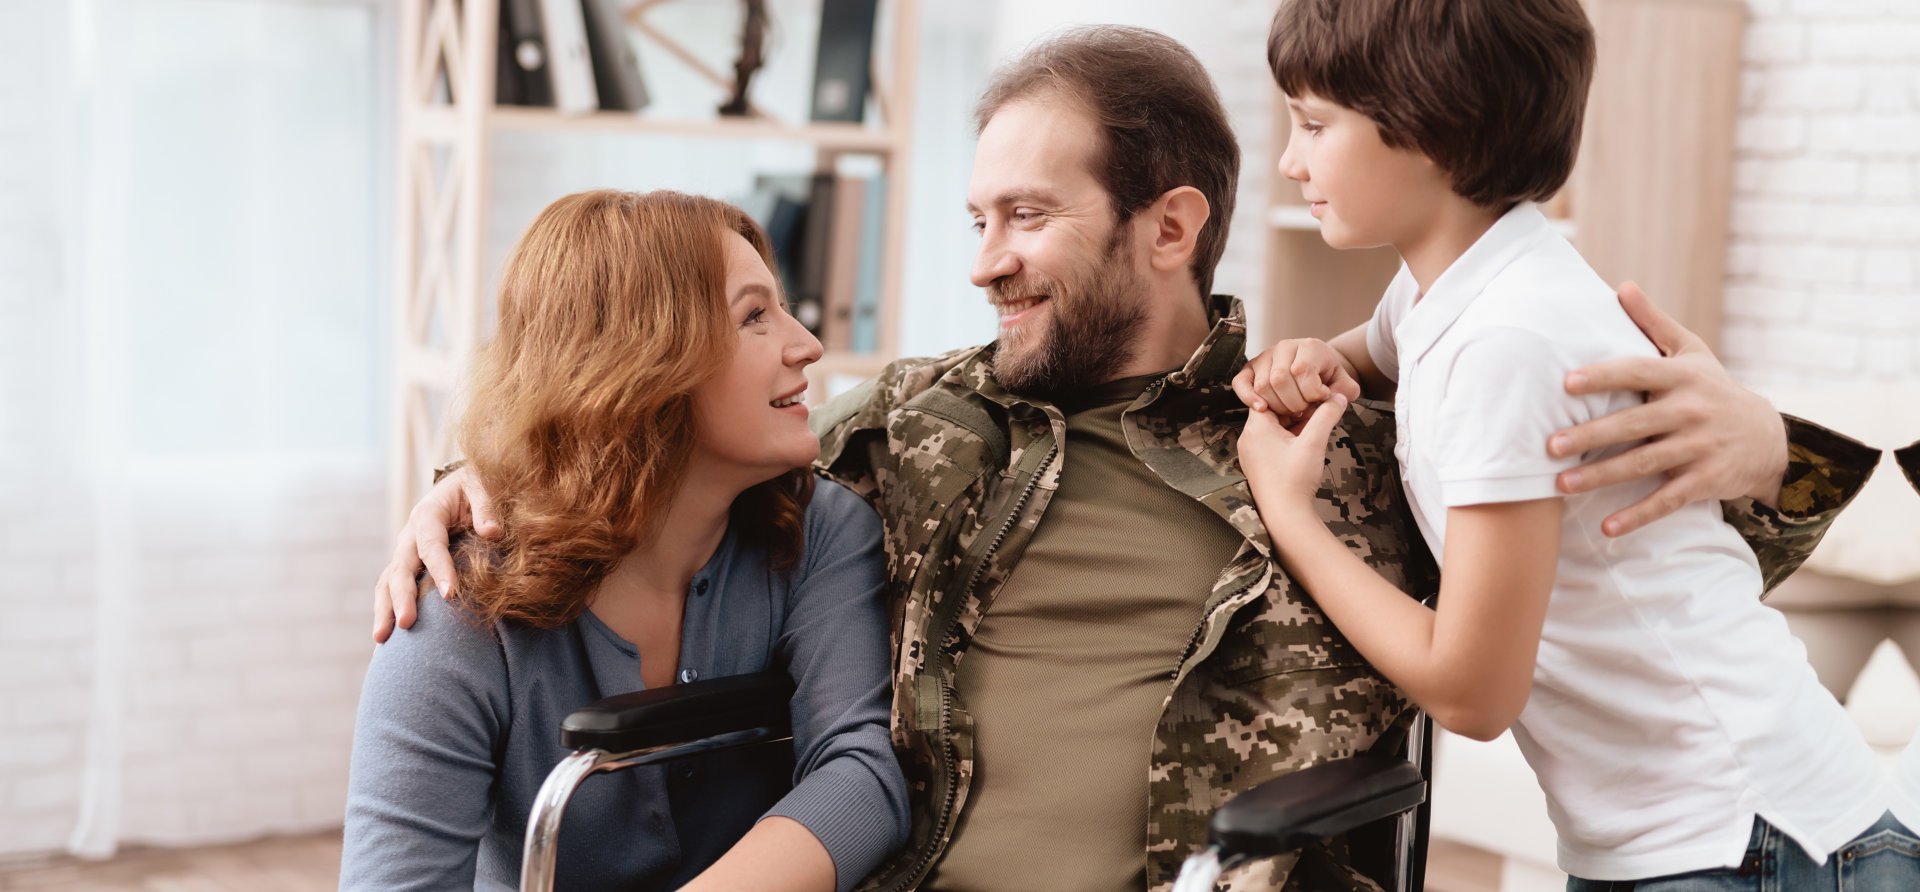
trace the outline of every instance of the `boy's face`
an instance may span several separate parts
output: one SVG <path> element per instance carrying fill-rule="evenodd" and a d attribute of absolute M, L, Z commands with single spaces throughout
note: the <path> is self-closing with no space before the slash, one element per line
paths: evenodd
<path fill-rule="evenodd" d="M 1311 94 L 1287 97 L 1292 125 L 1288 143 L 1278 165 L 1279 173 L 1298 182 L 1315 218 L 1320 221 L 1323 238 L 1331 247 L 1343 249 L 1392 245 L 1404 249 L 1429 227 L 1441 203 L 1454 194 L 1445 173 L 1423 153 L 1384 145 L 1374 122 L 1364 114 Z"/>

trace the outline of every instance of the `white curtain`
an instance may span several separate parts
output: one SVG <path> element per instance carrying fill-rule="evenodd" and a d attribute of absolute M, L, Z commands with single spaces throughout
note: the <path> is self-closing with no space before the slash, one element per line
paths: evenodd
<path fill-rule="evenodd" d="M 0 702 L 0 830 L 0 854 L 58 849 L 104 857 L 123 842 L 190 843 L 338 825 L 354 699 L 368 649 L 365 591 L 384 553 L 382 507 L 388 259 L 390 10 L 378 0 L 13 0 L 26 23 L 6 36 L 6 116 L 22 126 L 0 131 L 0 241 L 0 329 L 8 332 L 0 369 L 7 423 L 0 426 L 8 561 L 23 570 L 0 587 Z"/>

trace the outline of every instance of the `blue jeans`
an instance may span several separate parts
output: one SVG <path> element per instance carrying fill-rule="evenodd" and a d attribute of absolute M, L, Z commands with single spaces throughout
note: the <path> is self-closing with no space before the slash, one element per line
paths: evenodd
<path fill-rule="evenodd" d="M 1598 881 L 1569 877 L 1567 892 L 1913 892 L 1920 889 L 1920 838 L 1889 814 L 1818 865 L 1797 845 L 1764 820 L 1757 819 L 1746 855 L 1739 866 L 1631 881 Z"/>

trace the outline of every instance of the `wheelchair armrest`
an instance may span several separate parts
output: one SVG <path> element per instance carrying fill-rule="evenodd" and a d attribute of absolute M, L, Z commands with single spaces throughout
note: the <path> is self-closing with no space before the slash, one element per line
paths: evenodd
<path fill-rule="evenodd" d="M 1240 794 L 1215 811 L 1209 825 L 1210 842 L 1219 847 L 1221 861 L 1228 864 L 1294 851 L 1322 838 L 1342 834 L 1369 823 L 1413 809 L 1426 800 L 1427 785 L 1416 764 L 1403 760 L 1360 755 L 1324 763 L 1269 780 Z"/>
<path fill-rule="evenodd" d="M 731 732 L 760 728 L 773 728 L 775 738 L 791 735 L 789 703 L 796 689 L 788 676 L 780 670 L 753 674 L 715 678 L 611 697 L 573 711 L 562 723 L 561 744 L 571 749 L 598 749 L 618 753 L 681 744 Z"/>

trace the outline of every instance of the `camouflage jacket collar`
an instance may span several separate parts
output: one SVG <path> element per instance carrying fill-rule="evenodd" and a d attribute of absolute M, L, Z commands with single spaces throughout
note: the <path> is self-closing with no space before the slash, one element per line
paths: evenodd
<path fill-rule="evenodd" d="M 1209 298 L 1209 319 L 1212 324 L 1208 335 L 1184 365 L 1167 377 L 1168 386 L 1189 389 L 1200 386 L 1230 385 L 1231 379 L 1246 363 L 1245 353 L 1247 333 L 1244 308 L 1240 301 L 1228 295 L 1214 295 Z"/>

